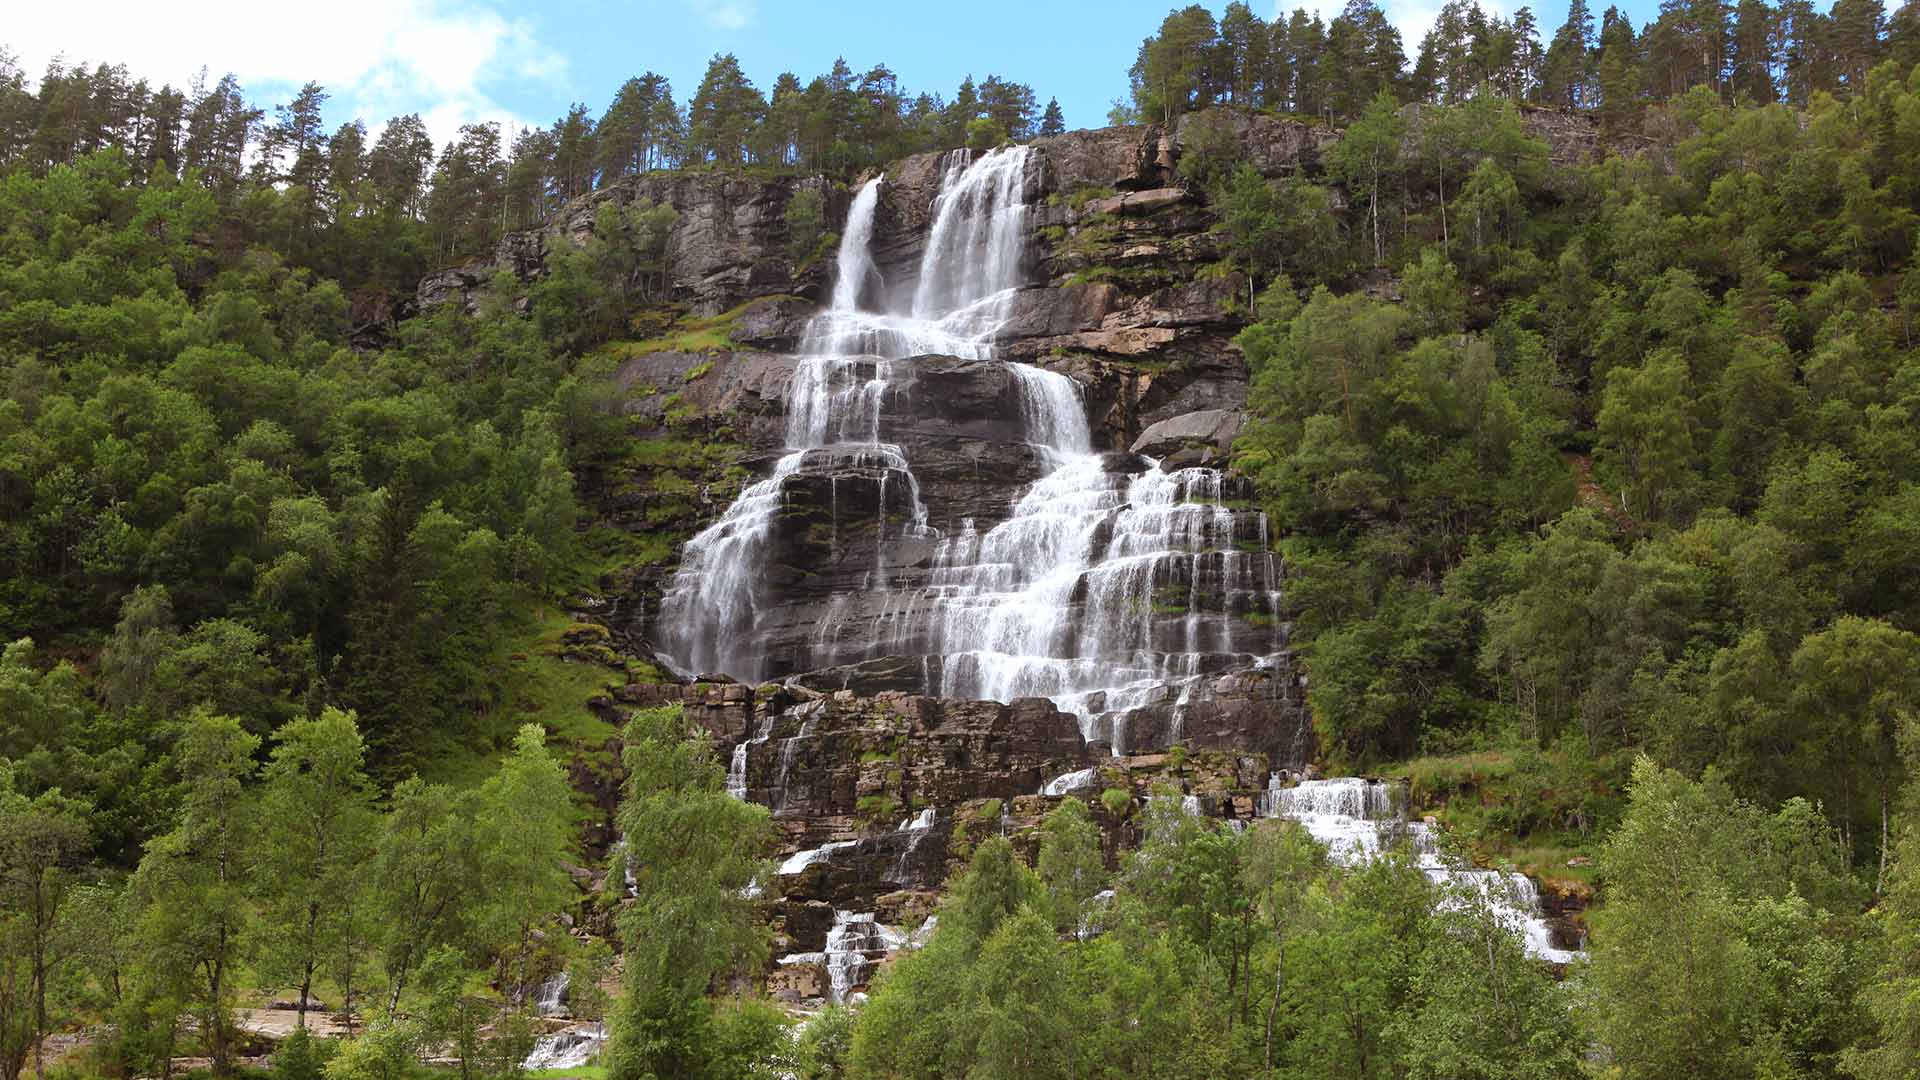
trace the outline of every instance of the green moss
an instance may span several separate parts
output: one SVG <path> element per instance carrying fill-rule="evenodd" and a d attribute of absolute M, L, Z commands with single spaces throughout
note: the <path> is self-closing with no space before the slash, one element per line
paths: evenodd
<path fill-rule="evenodd" d="M 727 350 L 733 346 L 732 333 L 739 318 L 757 304 L 792 298 L 782 295 L 756 298 L 718 315 L 702 318 L 674 318 L 656 333 L 642 339 L 610 343 L 600 351 L 604 354 L 623 361 L 658 352 L 710 352 Z M 657 329 L 654 325 L 636 323 L 636 328 L 643 332 Z"/>
<path fill-rule="evenodd" d="M 874 794 L 860 797 L 856 800 L 855 810 L 858 816 L 870 822 L 882 822 L 891 821 L 899 815 L 899 803 L 892 794 Z"/>
<path fill-rule="evenodd" d="M 816 262 L 836 252 L 840 239 L 839 233 L 829 231 L 821 236 L 809 253 L 796 264 L 795 270 L 800 272 Z"/>
<path fill-rule="evenodd" d="M 1077 211 L 1082 209 L 1089 203 L 1097 199 L 1106 198 L 1117 194 L 1116 190 L 1110 187 L 1100 186 L 1078 188 L 1065 197 L 1066 205 Z"/>
<path fill-rule="evenodd" d="M 691 369 L 683 376 L 683 383 L 692 383 L 704 377 L 711 372 L 713 365 L 711 360 L 702 363 Z"/>

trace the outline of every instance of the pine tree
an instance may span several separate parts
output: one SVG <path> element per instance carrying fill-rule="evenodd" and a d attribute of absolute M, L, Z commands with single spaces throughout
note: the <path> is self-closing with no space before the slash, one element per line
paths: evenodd
<path fill-rule="evenodd" d="M 1590 70 L 1594 33 L 1592 17 L 1585 0 L 1572 0 L 1567 20 L 1556 33 L 1548 48 L 1542 66 L 1540 96 L 1542 102 L 1554 107 L 1569 109 L 1592 107 L 1592 96 Z"/>
<path fill-rule="evenodd" d="M 376 206 L 384 213 L 417 219 L 424 212 L 426 183 L 434 160 L 433 144 L 420 117 L 415 113 L 389 120 L 369 155 L 367 168 Z"/>
<path fill-rule="evenodd" d="M 1739 0 L 1729 41 L 1728 81 L 1730 94 L 1736 102 L 1763 105 L 1776 101 L 1778 96 L 1772 73 L 1773 61 L 1774 13 L 1764 0 Z"/>
<path fill-rule="evenodd" d="M 1241 0 L 1233 0 L 1224 10 L 1219 23 L 1220 70 L 1228 102 L 1239 105 L 1248 105 L 1257 100 L 1264 63 L 1265 44 L 1268 38 L 1266 24 Z"/>
<path fill-rule="evenodd" d="M 1603 17 L 1596 68 L 1596 79 L 1599 101 L 1594 111 L 1605 127 L 1616 131 L 1637 127 L 1640 107 L 1640 74 L 1637 45 L 1631 21 L 1615 7 L 1609 7 Z"/>
<path fill-rule="evenodd" d="M 765 113 L 765 102 L 741 70 L 734 54 L 723 54 L 713 58 L 691 103 L 689 113 L 689 140 L 696 158 L 723 167 L 735 167 L 747 163 L 751 134 Z"/>
<path fill-rule="evenodd" d="M 1050 98 L 1042 116 L 1038 131 L 1039 137 L 1048 137 L 1062 134 L 1066 130 L 1063 113 L 1056 98 Z"/>

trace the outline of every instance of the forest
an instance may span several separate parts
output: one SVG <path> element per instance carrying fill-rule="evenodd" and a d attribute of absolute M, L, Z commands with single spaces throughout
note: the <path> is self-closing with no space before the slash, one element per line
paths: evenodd
<path fill-rule="evenodd" d="M 1347 868 L 1279 819 L 1234 833 L 1157 797 L 1136 808 L 1067 799 L 1047 816 L 1030 860 L 999 837 L 974 847 L 925 946 L 894 959 L 864 1005 L 796 1019 L 755 990 L 771 949 L 762 904 L 776 838 L 766 810 L 727 794 L 725 754 L 670 707 L 635 709 L 619 729 L 589 715 L 574 655 L 595 652 L 639 682 L 665 674 L 572 631 L 563 606 L 633 550 L 602 521 L 580 478 L 632 452 L 604 346 L 657 318 L 671 206 L 638 206 L 530 284 L 493 282 L 474 307 L 415 308 L 414 285 L 594 191 L 653 170 L 852 180 L 911 153 L 1060 135 L 1059 105 L 1000 75 L 912 94 L 884 64 L 755 86 L 733 56 L 718 56 L 685 104 L 652 72 L 513 139 L 474 124 L 437 149 L 417 115 L 323 129 L 324 86 L 263 108 L 231 77 L 159 89 L 111 63 L 27 73 L 0 51 L 0 1078 L 265 1074 L 286 1080 L 522 1075 L 543 981 L 568 972 L 576 1018 L 607 1020 L 612 1039 L 591 1077 L 1911 1078 L 1920 1056 L 1920 271 L 1920 8 L 1872 1 L 1667 0 L 1645 26 L 1574 0 L 1559 30 L 1451 0 L 1412 54 L 1373 0 L 1351 0 L 1338 16 L 1263 20 L 1243 3 L 1175 10 L 1115 67 L 1114 124 L 1180 125 L 1179 181 L 1205 203 L 1231 267 L 1252 281 L 1241 334 L 1253 414 L 1232 459 L 1280 531 L 1292 625 L 1325 766 L 1406 779 L 1411 798 L 1478 857 L 1579 879 L 1596 895 L 1586 956 L 1563 972 L 1529 958 L 1481 895 L 1435 891 L 1406 852 Z M 1263 177 L 1223 116 L 1278 113 L 1338 133 L 1316 174 Z M 565 746 L 617 736 L 618 846 L 590 843 Z M 303 1029 L 262 1055 L 236 1011 L 290 998 Z M 1586 125 L 1595 159 L 1562 161 L 1536 133 L 1542 117 Z M 1103 853 L 1093 816 L 1133 819 L 1138 850 Z M 824 241 L 819 202 L 794 201 L 794 232 Z M 345 1002 L 350 1030 L 327 1038 L 303 1030 Z M 585 908 L 617 912 L 604 936 L 581 929 Z M 615 885 L 585 896 L 582 863 Z"/>

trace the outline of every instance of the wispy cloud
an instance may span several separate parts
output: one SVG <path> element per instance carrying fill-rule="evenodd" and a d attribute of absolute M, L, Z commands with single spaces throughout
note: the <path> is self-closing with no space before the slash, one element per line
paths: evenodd
<path fill-rule="evenodd" d="M 132 75 L 185 88 L 204 64 L 213 79 L 229 71 L 239 78 L 251 98 L 264 106 L 286 98 L 300 84 L 310 80 L 326 86 L 338 113 L 353 114 L 377 126 L 396 113 L 420 112 L 437 141 L 445 142 L 462 123 L 491 121 L 526 126 L 488 90 L 494 84 L 557 77 L 564 68 L 563 58 L 540 42 L 533 24 L 478 5 L 456 6 L 436 0 L 333 0 L 297 23 L 265 17 L 251 0 L 204 0 L 195 6 L 193 20 L 178 18 L 178 10 L 134 0 L 90 4 L 85 20 L 59 5 L 27 5 L 10 15 L 5 37 L 33 76 L 57 55 L 69 61 L 124 63 Z"/>
<path fill-rule="evenodd" d="M 759 14 L 757 0 L 687 0 L 690 9 L 712 29 L 725 32 L 732 32 L 742 30 L 754 22 Z"/>

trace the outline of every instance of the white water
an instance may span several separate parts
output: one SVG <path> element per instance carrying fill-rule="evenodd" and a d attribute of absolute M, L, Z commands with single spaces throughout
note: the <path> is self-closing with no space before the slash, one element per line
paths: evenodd
<path fill-rule="evenodd" d="M 895 832 L 907 838 L 891 869 L 891 880 L 903 886 L 912 884 L 911 877 L 912 858 L 922 842 L 933 829 L 937 821 L 938 812 L 935 808 L 929 807 L 922 810 L 912 818 L 904 820 Z"/>
<path fill-rule="evenodd" d="M 900 447 L 882 440 L 881 417 L 895 379 L 927 353 L 993 362 L 994 342 L 1022 285 L 1029 238 L 1026 148 L 1006 148 L 975 158 L 964 150 L 948 154 L 910 304 L 904 310 L 870 311 L 864 301 L 888 291 L 870 251 L 882 178 L 866 183 L 853 200 L 837 259 L 831 307 L 808 323 L 787 397 L 785 452 L 767 478 L 746 488 L 720 519 L 689 542 L 662 607 L 663 657 L 684 672 L 720 671 L 752 682 L 768 671 L 754 644 L 766 550 L 788 480 L 802 470 L 879 474 L 884 509 L 893 483 L 908 511 L 893 535 L 882 512 L 880 555 L 866 582 L 872 603 L 839 596 L 815 633 L 815 657 L 835 663 L 884 655 L 939 656 L 938 681 L 926 690 L 948 697 L 999 700 L 1043 695 L 1080 719 L 1083 736 L 1126 752 L 1130 711 L 1152 705 L 1171 712 L 1174 740 L 1192 694 L 1206 675 L 1270 663 L 1283 645 L 1281 630 L 1241 616 L 1277 611 L 1278 562 L 1268 549 L 1265 516 L 1223 506 L 1221 473 L 1208 469 L 1163 470 L 1138 458 L 1097 454 L 1078 386 L 1064 375 L 1008 363 L 1019 389 L 1022 429 L 1049 471 L 1014 501 L 1009 518 L 981 531 L 968 519 L 944 532 L 932 529 L 911 464 Z M 890 563 L 886 545 L 909 540 L 934 547 L 923 581 L 901 582 L 908 570 Z M 743 793 L 746 762 L 737 750 L 728 788 Z M 781 791 L 792 741 L 783 748 Z"/>
<path fill-rule="evenodd" d="M 1045 796 L 1062 796 L 1091 786 L 1095 781 L 1096 769 L 1088 768 L 1067 773 L 1046 781 L 1040 789 L 1039 794 Z"/>
<path fill-rule="evenodd" d="M 1558 963 L 1568 963 L 1580 954 L 1554 945 L 1551 929 L 1541 915 L 1536 884 L 1522 873 L 1471 868 L 1443 855 L 1431 824 L 1405 820 L 1399 801 L 1399 789 L 1382 782 L 1350 778 L 1305 781 L 1293 787 L 1284 787 L 1275 773 L 1262 800 L 1262 814 L 1299 821 L 1335 862 L 1350 866 L 1368 861 L 1403 840 L 1409 845 L 1417 865 L 1439 890 L 1441 906 L 1452 906 L 1482 900 L 1499 921 L 1521 937 L 1529 954 Z"/>
<path fill-rule="evenodd" d="M 827 971 L 829 1000 L 834 1003 L 847 1003 L 853 990 L 868 983 L 874 970 L 891 952 L 922 947 L 931 937 L 937 918 L 931 915 L 920 929 L 910 934 L 877 922 L 874 913 L 836 910 L 834 923 L 827 933 L 824 952 L 790 954 L 777 959 L 780 965 L 822 964 Z"/>
<path fill-rule="evenodd" d="M 570 979 L 569 973 L 562 971 L 543 982 L 539 989 L 536 1001 L 536 1014 L 543 1017 L 552 1017 L 563 1016 L 568 1012 L 566 1002 Z"/>
<path fill-rule="evenodd" d="M 524 1071 L 574 1069 L 588 1065 L 592 1059 L 606 1045 L 607 1037 L 604 1024 L 587 1024 L 572 1027 L 543 1036 L 537 1041 L 533 1050 L 522 1064 Z"/>
<path fill-rule="evenodd" d="M 829 859 L 832 851 L 855 847 L 859 841 L 837 841 L 828 843 L 818 848 L 800 851 L 787 858 L 776 871 L 778 875 L 785 876 L 799 874 L 815 863 Z"/>

